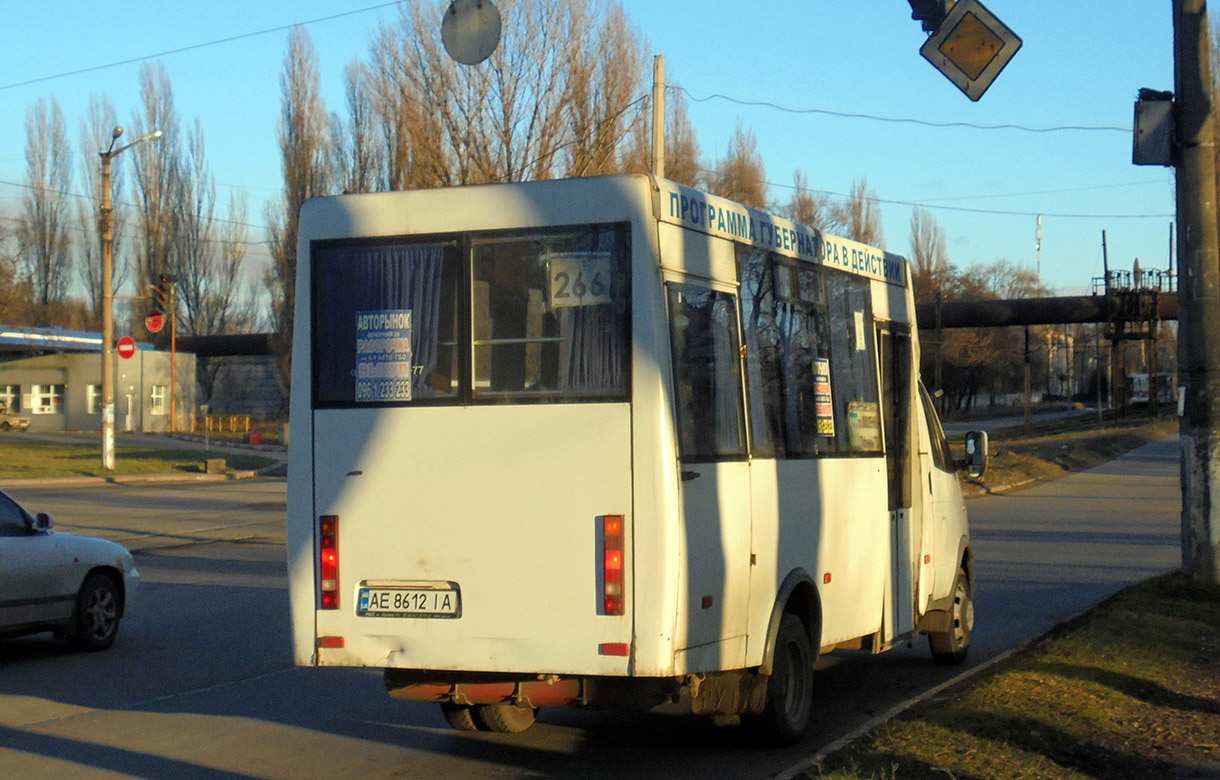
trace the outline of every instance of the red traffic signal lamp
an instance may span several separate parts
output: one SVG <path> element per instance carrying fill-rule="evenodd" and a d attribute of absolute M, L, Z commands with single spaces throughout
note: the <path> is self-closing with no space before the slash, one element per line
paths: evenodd
<path fill-rule="evenodd" d="M 166 274 L 162 274 L 158 276 L 157 281 L 151 288 L 152 308 L 152 313 L 163 313 L 169 311 L 171 307 L 173 287 L 175 280 L 173 276 Z"/>

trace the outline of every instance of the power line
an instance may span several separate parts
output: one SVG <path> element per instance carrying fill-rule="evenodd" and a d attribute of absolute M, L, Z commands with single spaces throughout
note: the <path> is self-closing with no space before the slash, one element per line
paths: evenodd
<path fill-rule="evenodd" d="M 938 203 L 953 200 L 970 200 L 989 199 L 1049 194 L 1058 194 L 1116 188 L 1157 184 L 1165 184 L 1159 180 L 1146 180 L 1137 182 L 1116 183 L 1079 187 L 1008 193 L 964 196 L 956 196 L 928 199 L 926 203 Z"/>
<path fill-rule="evenodd" d="M 1057 213 L 1044 210 L 1032 211 L 998 210 L 966 207 L 871 197 L 867 199 L 877 203 L 970 213 L 975 213 L 1005 216 L 1039 216 L 1072 219 L 1129 219 L 1174 218 L 1174 214 L 1098 214 L 1076 213 Z M 791 190 L 802 189 L 807 192 L 847 199 L 851 197 L 847 194 L 805 187 L 799 188 L 793 185 L 767 181 L 763 181 L 768 186 Z M 715 173 L 711 170 L 700 168 L 698 170 L 704 173 Z"/>
<path fill-rule="evenodd" d="M 96 202 L 99 198 L 77 192 L 52 189 L 52 188 L 39 187 L 25 183 L 0 180 L 0 186 L 6 186 L 23 189 L 48 192 L 64 196 Z M 265 225 L 231 220 L 220 217 L 212 217 L 209 221 L 248 227 L 266 232 L 270 229 Z M 116 201 L 115 205 L 140 210 L 141 206 L 139 204 L 121 201 Z M 244 242 L 248 243 L 265 243 L 263 242 Z"/>
<path fill-rule="evenodd" d="M 667 85 L 666 89 L 683 92 L 694 102 L 706 102 L 717 99 L 744 106 L 773 108 L 782 112 L 794 114 L 813 114 L 831 116 L 840 118 L 863 119 L 891 123 L 904 123 L 939 128 L 964 128 L 988 131 L 1003 130 L 1011 130 L 1034 133 L 1047 133 L 1067 131 L 1098 131 L 1131 133 L 1131 128 L 1112 126 L 1089 126 L 1081 125 L 1037 127 L 1015 124 L 982 124 L 966 122 L 942 122 L 904 117 L 892 117 L 872 114 L 843 112 L 818 108 L 794 108 L 767 101 L 746 100 L 719 93 L 706 93 L 704 97 L 698 97 L 689 89 L 676 85 Z"/>
<path fill-rule="evenodd" d="M 397 0 L 387 2 L 304 21 L 231 36 L 122 60 L 34 78 L 12 83 L 0 85 L 0 91 L 52 80 L 135 63 L 216 45 L 289 30 L 295 27 L 314 24 L 398 5 Z"/>
<path fill-rule="evenodd" d="M 266 257 L 270 257 L 270 246 L 272 242 L 268 240 L 255 241 L 249 240 L 237 242 L 247 247 L 247 251 L 266 251 Z M 64 225 L 65 229 L 89 238 L 94 238 L 95 234 L 87 230 L 75 220 L 70 219 Z M 143 237 L 131 231 L 130 227 L 125 226 L 121 230 L 117 230 L 115 237 L 132 241 L 138 241 Z M 12 224 L 19 224 L 23 221 L 19 218 L 4 215 L 0 215 L 0 221 Z M 222 239 L 209 238 L 204 239 L 205 243 L 223 245 L 230 243 Z"/>

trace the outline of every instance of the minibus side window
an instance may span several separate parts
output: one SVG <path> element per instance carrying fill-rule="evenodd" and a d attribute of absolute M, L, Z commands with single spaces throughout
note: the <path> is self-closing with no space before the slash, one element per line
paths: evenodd
<path fill-rule="evenodd" d="M 766 250 L 738 245 L 738 256 L 741 291 L 742 325 L 746 350 L 745 366 L 751 437 L 751 453 L 757 457 L 784 457 L 783 431 L 784 419 L 783 396 L 783 357 L 778 333 L 773 284 L 773 265 Z"/>
<path fill-rule="evenodd" d="M 682 459 L 705 461 L 740 459 L 746 454 L 736 299 L 733 295 L 688 284 L 669 283 L 667 287 L 671 330 L 676 411 L 680 452 Z"/>
<path fill-rule="evenodd" d="M 928 424 L 931 441 L 931 452 L 935 467 L 945 471 L 954 471 L 950 449 L 934 404 L 925 386 L 920 380 L 918 387 L 925 416 Z"/>
<path fill-rule="evenodd" d="M 838 451 L 842 453 L 869 454 L 883 452 L 871 304 L 868 280 L 831 269 L 823 269 L 830 320 L 831 374 L 836 421 Z"/>

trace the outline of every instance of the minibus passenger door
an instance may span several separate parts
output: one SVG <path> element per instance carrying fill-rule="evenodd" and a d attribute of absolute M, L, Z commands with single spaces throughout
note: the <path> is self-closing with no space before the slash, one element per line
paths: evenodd
<path fill-rule="evenodd" d="M 896 636 L 913 630 L 915 598 L 921 587 L 918 581 L 919 567 L 913 564 L 921 557 L 923 545 L 922 506 L 914 507 L 912 497 L 911 394 L 911 341 L 908 327 L 895 324 L 887 324 L 877 328 L 881 373 L 882 403 L 890 515 L 892 532 L 893 600 Z"/>
<path fill-rule="evenodd" d="M 685 624 L 677 626 L 677 647 L 686 649 L 741 636 L 740 647 L 728 645 L 722 649 L 719 664 L 742 663 L 744 658 L 749 590 L 751 539 L 750 469 L 746 448 L 744 407 L 736 295 L 696 285 L 672 283 L 667 285 L 671 331 L 675 412 L 679 449 L 686 573 L 680 588 Z"/>

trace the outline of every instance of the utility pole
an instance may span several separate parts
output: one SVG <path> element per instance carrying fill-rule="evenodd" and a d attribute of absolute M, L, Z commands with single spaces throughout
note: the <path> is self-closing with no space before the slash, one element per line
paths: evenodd
<path fill-rule="evenodd" d="M 122 152 L 143 141 L 159 138 L 163 133 L 159 130 L 153 131 L 118 149 L 113 148 L 123 131 L 121 127 L 115 126 L 110 143 L 106 150 L 99 152 L 101 159 L 101 231 L 102 288 L 101 411 L 102 446 L 101 463 L 103 469 L 113 470 L 115 466 L 114 390 L 113 259 L 113 226 L 111 196 L 111 161 Z"/>
<path fill-rule="evenodd" d="M 1041 268 L 1042 246 L 1043 233 L 1042 222 L 1042 216 L 1038 214 L 1036 222 L 1035 242 L 1036 258 L 1036 272 L 1039 285 L 1041 282 Z"/>
<path fill-rule="evenodd" d="M 1220 340 L 1215 337 L 1220 331 L 1220 273 L 1217 234 L 1217 215 L 1210 63 L 1210 41 L 1206 0 L 1173 0 L 1173 18 L 1175 53 L 1174 154 L 1179 255 L 1179 376 L 1185 391 L 1180 427 L 1182 446 L 1182 569 L 1197 580 L 1220 583 L 1220 494 L 1220 431 Z"/>
<path fill-rule="evenodd" d="M 657 54 L 654 58 L 654 75 L 652 99 L 653 105 L 652 128 L 652 173 L 658 178 L 664 178 L 664 61 L 663 56 Z"/>

